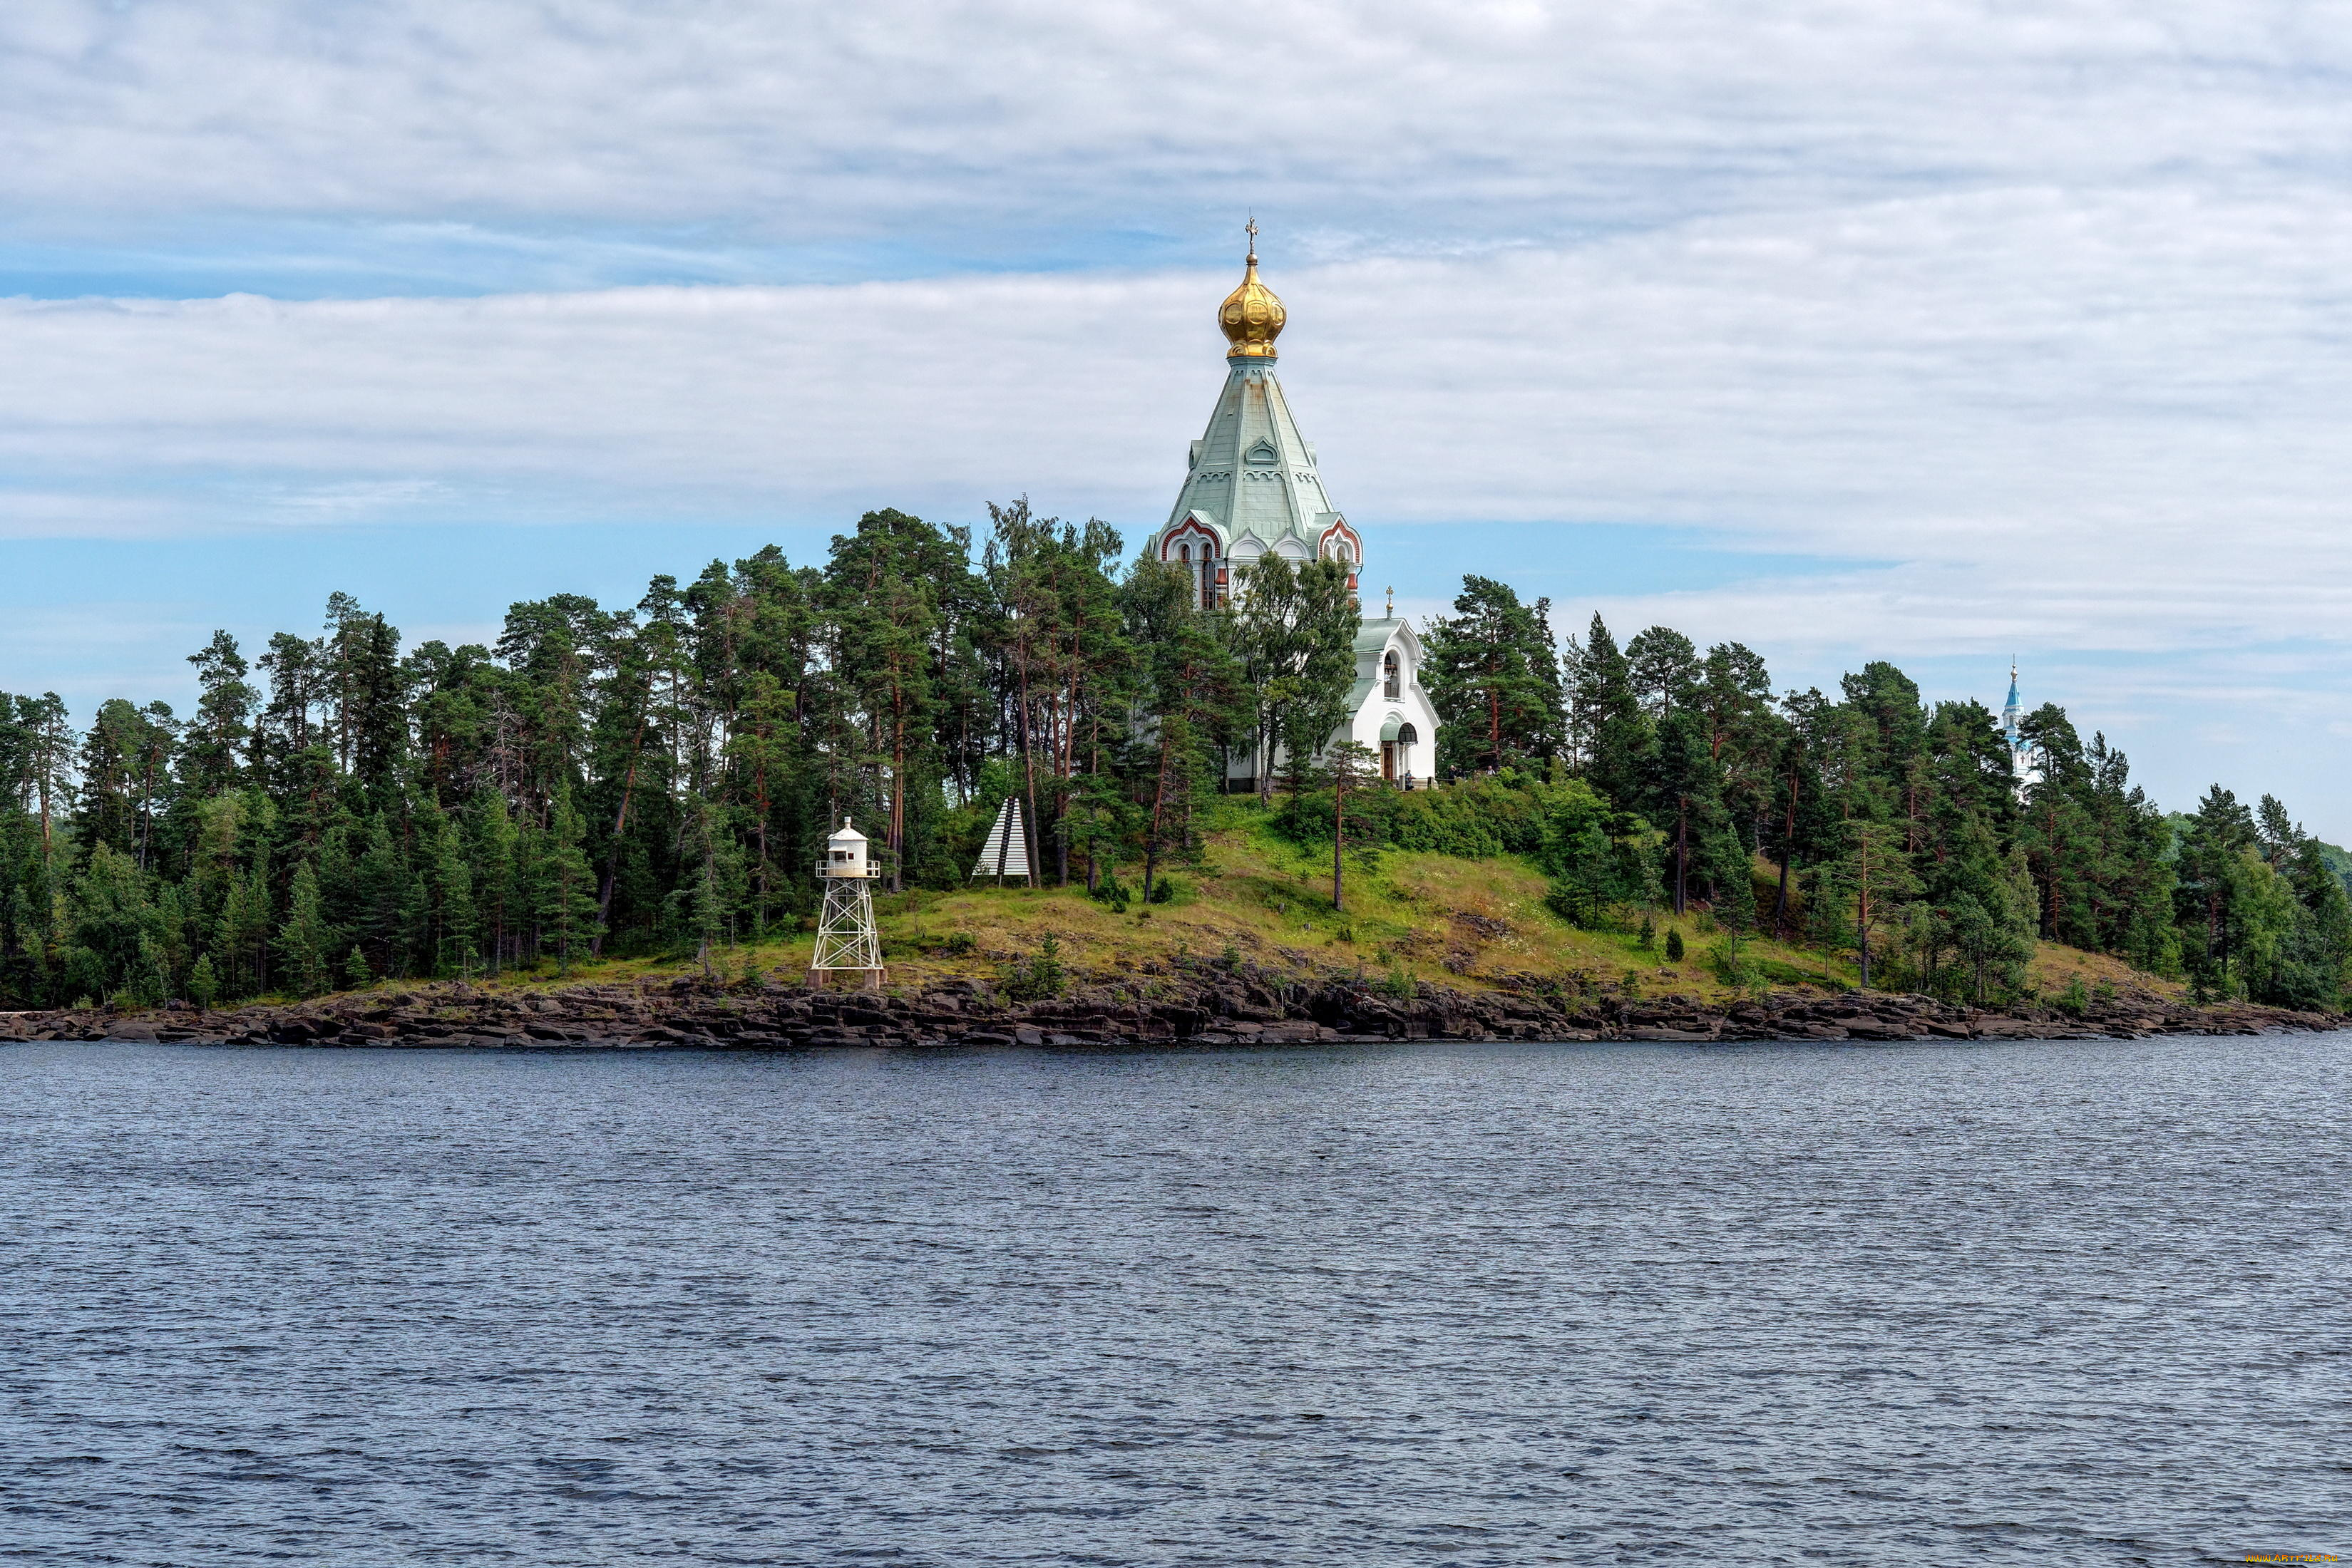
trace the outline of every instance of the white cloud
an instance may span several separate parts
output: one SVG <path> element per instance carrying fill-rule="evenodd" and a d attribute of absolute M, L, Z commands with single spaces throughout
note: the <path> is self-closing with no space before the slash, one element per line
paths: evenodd
<path fill-rule="evenodd" d="M 428 0 L 16 0 L 0 15 L 0 193 L 40 212 L 238 211 L 524 221 L 535 215 L 730 225 L 790 237 L 903 235 L 911 225 L 1197 226 L 1253 200 L 1334 242 L 1411 240 L 1433 223 L 1472 233 L 1556 233 L 1561 226 L 1823 196 L 2038 179 L 2081 184 L 2194 169 L 2238 174 L 2330 162 L 2352 128 L 2352 36 L 2344 5 L 2089 0 L 2027 6 L 1977 0 L 1868 5 L 1829 0 L 1766 6 L 1691 0 L 1615 6 L 1334 0 L 1014 0 L 987 5 L 881 0 L 849 5 L 728 0 L 577 0 L 531 7 Z"/>
<path fill-rule="evenodd" d="M 1781 636 L 1833 641 L 1895 626 L 1926 647 L 2003 646 L 2027 634 L 2119 650 L 2255 636 L 2345 634 L 2352 300 L 2332 262 L 2352 248 L 2352 211 L 2317 189 L 2285 189 L 2233 202 L 2162 187 L 2082 195 L 2036 188 L 1696 222 L 1575 247 L 1273 271 L 1293 310 L 1284 373 L 1340 504 L 1371 528 L 1467 518 L 1703 524 L 1739 545 L 1895 565 L 1791 588 L 1804 612 Z M 837 519 L 882 503 L 972 516 L 982 499 L 1026 491 L 1057 510 L 1098 512 L 1138 530 L 1157 523 L 1222 370 L 1208 318 L 1227 277 L 1160 275 L 975 277 L 845 287 L 652 288 L 453 300 L 23 302 L 0 307 L 0 455 L 30 493 L 0 492 L 0 528 L 74 533 L 115 515 L 156 515 L 158 495 L 189 485 L 192 526 L 227 517 L 239 485 L 258 509 L 521 518 L 733 516 Z M 1686 601 L 1736 622 L 1739 594 L 1718 590 Z"/>
<path fill-rule="evenodd" d="M 573 0 L 521 7 L 426 0 L 14 0 L 0 16 L 0 228 L 52 272 L 94 235 L 123 272 L 456 279 L 808 277 L 813 254 L 905 272 L 1077 256 L 1177 254 L 1254 205 L 1267 221 L 1270 278 L 1293 307 L 1283 371 L 1337 497 L 1380 548 L 1388 530 L 1472 520 L 1524 526 L 1528 561 L 1551 568 L 1585 547 L 1576 522 L 1696 526 L 1759 559 L 1757 581 L 1600 600 L 1621 626 L 1658 619 L 1755 643 L 1791 677 L 1853 657 L 2036 663 L 2044 691 L 2146 730 L 2177 800 L 2207 758 L 2264 747 L 2298 792 L 2332 791 L 2351 758 L 2345 687 L 2352 224 L 2341 150 L 2352 142 L 2352 5 L 2147 0 L 1536 4 L 1006 0 L 822 6 L 740 0 Z M 964 518 L 1011 493 L 1142 530 L 1159 520 L 1221 371 L 1208 318 L 1224 273 L 1101 270 L 808 287 L 614 288 L 444 299 L 0 301 L 0 536 L 103 538 L 404 521 L 843 520 L 875 504 Z M 1789 551 L 1821 558 L 1810 576 L 1763 560 Z"/>

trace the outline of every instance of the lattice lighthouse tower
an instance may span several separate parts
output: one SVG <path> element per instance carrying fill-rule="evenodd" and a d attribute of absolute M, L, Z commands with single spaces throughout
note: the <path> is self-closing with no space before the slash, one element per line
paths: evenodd
<path fill-rule="evenodd" d="M 855 974 L 864 989 L 879 989 L 886 977 L 870 894 L 871 883 L 880 873 L 868 858 L 868 840 L 845 818 L 842 828 L 829 839 L 826 856 L 815 868 L 824 891 L 814 949 L 806 978 L 812 989 L 824 987 L 830 974 Z"/>
<path fill-rule="evenodd" d="M 1335 560 L 1347 565 L 1350 591 L 1357 591 L 1365 559 L 1362 538 L 1326 495 L 1314 446 L 1302 439 L 1275 371 L 1276 341 L 1286 324 L 1286 308 L 1258 277 L 1253 221 L 1244 280 L 1220 306 L 1218 323 L 1227 342 L 1227 376 L 1202 437 L 1192 443 L 1187 475 L 1169 519 L 1150 543 L 1157 557 L 1187 571 L 1200 609 L 1213 612 L 1244 595 L 1250 565 L 1269 554 L 1294 561 Z M 1422 644 L 1406 620 L 1385 613 L 1361 621 L 1356 644 L 1357 677 L 1347 699 L 1349 716 L 1331 738 L 1358 740 L 1379 755 L 1384 778 L 1428 780 L 1435 754 L 1438 716 L 1418 680 Z M 1254 778 L 1276 759 L 1248 757 L 1234 759 L 1233 779 Z"/>

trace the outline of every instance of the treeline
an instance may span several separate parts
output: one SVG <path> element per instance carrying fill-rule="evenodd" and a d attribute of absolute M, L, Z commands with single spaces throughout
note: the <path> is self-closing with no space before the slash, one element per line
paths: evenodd
<path fill-rule="evenodd" d="M 1200 854 L 1204 809 L 1231 773 L 1251 773 L 1298 834 L 1337 831 L 1330 767 L 1357 773 L 1362 758 L 1322 744 L 1345 716 L 1360 614 L 1338 565 L 1263 562 L 1234 612 L 1202 614 L 1186 572 L 1122 555 L 1111 528 L 1034 517 L 1025 503 L 994 508 L 982 534 L 884 510 L 867 515 L 814 566 L 793 566 L 772 548 L 684 581 L 662 576 L 627 609 L 569 594 L 513 605 L 494 646 L 404 645 L 383 615 L 336 594 L 318 635 L 280 633 L 251 651 L 223 632 L 191 657 L 201 692 L 192 712 L 111 699 L 79 729 L 55 695 L 0 697 L 0 1006 L 301 994 L 384 977 L 476 976 L 608 952 L 697 954 L 797 926 L 816 898 L 811 865 L 845 815 L 873 837 L 891 889 L 959 885 L 1001 800 L 1019 793 L 1044 875 L 1121 902 Z M 1425 678 L 1444 718 L 1440 767 L 1475 783 L 1408 794 L 1356 782 L 1343 815 L 1349 841 L 1538 858 L 1563 915 L 1596 926 L 1702 906 L 1734 932 L 1765 927 L 1858 952 L 1873 983 L 1953 992 L 2014 988 L 2036 935 L 2106 951 L 2221 992 L 2332 1006 L 2352 943 L 2342 883 L 2273 800 L 2248 812 L 2219 789 L 2180 832 L 2128 780 L 2123 758 L 2047 706 L 2030 721 L 2044 778 L 2021 797 L 1991 714 L 1975 703 L 1927 705 L 1892 665 L 1871 664 L 1838 694 L 1774 694 L 1760 658 L 1654 627 L 1620 646 L 1602 624 L 1558 644 L 1544 605 L 1472 577 L 1451 615 L 1431 623 Z"/>
<path fill-rule="evenodd" d="M 1140 867 L 1148 895 L 1163 862 L 1198 853 L 1197 812 L 1235 748 L 1329 733 L 1352 675 L 1356 610 L 1338 566 L 1269 567 L 1242 614 L 1200 615 L 1185 572 L 1142 560 L 1121 569 L 1119 536 L 1105 525 L 1035 517 L 1023 503 L 993 508 L 983 538 L 889 510 L 866 515 L 818 567 L 793 567 L 773 547 L 684 582 L 663 576 L 629 609 L 569 594 L 512 606 L 495 646 L 404 645 L 384 617 L 338 593 L 317 636 L 279 633 L 253 652 L 223 632 L 191 657 L 201 690 L 192 713 L 111 699 L 79 731 L 56 696 L 0 698 L 0 998 L 15 1005 L 306 993 L 376 977 L 480 975 L 606 952 L 698 951 L 793 926 L 814 906 L 821 842 L 847 816 L 872 836 L 891 888 L 956 884 L 999 801 L 1019 791 L 1047 879 L 1115 886 L 1117 866 Z"/>
<path fill-rule="evenodd" d="M 2047 704 L 2020 720 L 2037 777 L 2023 782 L 1994 713 L 1976 701 L 1924 702 L 1915 682 L 1882 661 L 1843 677 L 1838 694 L 1774 691 L 1762 659 L 1735 642 L 1704 650 L 1675 630 L 1653 626 L 1621 644 L 1600 617 L 1556 648 L 1545 601 L 1523 606 L 1507 585 L 1475 576 L 1429 637 L 1429 685 L 1448 724 L 1443 740 L 1447 768 L 1572 781 L 1536 851 L 1555 878 L 1554 903 L 1580 922 L 1606 923 L 1654 905 L 1683 913 L 1696 903 L 1737 931 L 1758 927 L 1853 951 L 1865 983 L 1981 998 L 2019 989 L 2037 937 L 2116 956 L 2154 974 L 2188 977 L 2201 992 L 2307 1008 L 2339 1008 L 2352 973 L 2352 903 L 2320 846 L 2268 795 L 2252 810 L 2217 784 L 2191 817 L 2170 821 L 2131 779 L 2126 757 L 2095 733 L 2086 744 L 2061 707 Z"/>

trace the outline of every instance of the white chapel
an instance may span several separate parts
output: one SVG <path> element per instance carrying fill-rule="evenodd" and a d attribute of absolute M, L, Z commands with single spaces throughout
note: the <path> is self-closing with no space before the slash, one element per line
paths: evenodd
<path fill-rule="evenodd" d="M 1218 322 L 1227 341 L 1227 376 L 1202 437 L 1192 443 L 1188 473 L 1168 521 L 1149 544 L 1160 559 L 1185 568 L 1196 584 L 1200 608 L 1213 612 L 1246 593 L 1250 564 L 1271 553 L 1297 562 L 1326 559 L 1347 564 L 1350 591 L 1357 590 L 1365 560 L 1362 538 L 1326 495 L 1314 446 L 1302 439 L 1275 370 L 1276 342 L 1287 319 L 1284 305 L 1258 277 L 1253 223 L 1244 278 L 1221 306 Z M 1355 646 L 1358 674 L 1348 699 L 1351 717 L 1332 737 L 1356 740 L 1376 753 L 1384 779 L 1429 782 L 1436 753 L 1437 715 L 1420 682 L 1422 643 L 1406 620 L 1385 612 L 1361 621 Z M 1235 778 L 1256 776 L 1260 760 L 1247 757 L 1234 763 Z"/>

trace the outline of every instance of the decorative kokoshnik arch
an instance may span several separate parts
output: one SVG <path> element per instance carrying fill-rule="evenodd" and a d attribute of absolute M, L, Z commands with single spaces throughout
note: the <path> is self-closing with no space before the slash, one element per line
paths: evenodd
<path fill-rule="evenodd" d="M 1160 552 L 1161 560 L 1185 569 L 1192 582 L 1195 600 L 1202 610 L 1217 610 L 1224 601 L 1228 585 L 1227 568 L 1218 533 L 1196 516 L 1190 516 L 1162 535 Z"/>
<path fill-rule="evenodd" d="M 1341 561 L 1348 568 L 1348 587 L 1352 592 L 1358 590 L 1358 570 L 1364 557 L 1360 538 L 1343 517 L 1337 517 L 1318 538 L 1319 558 Z"/>

